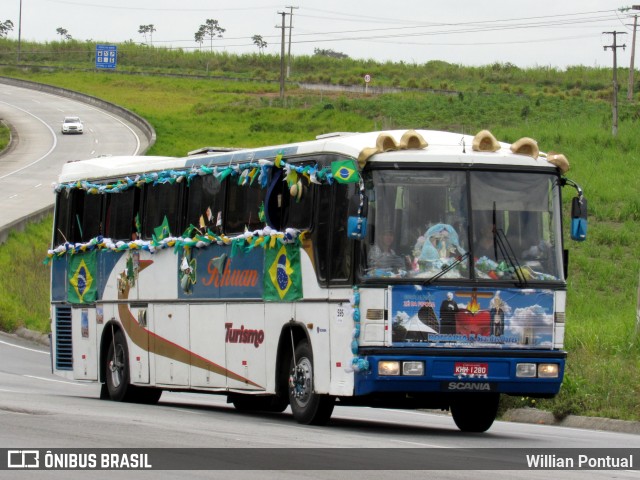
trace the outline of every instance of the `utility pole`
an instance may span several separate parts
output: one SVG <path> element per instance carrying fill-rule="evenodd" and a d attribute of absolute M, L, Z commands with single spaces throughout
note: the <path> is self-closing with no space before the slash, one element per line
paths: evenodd
<path fill-rule="evenodd" d="M 288 6 L 284 8 L 289 8 L 290 10 L 289 17 L 290 15 L 289 32 L 288 50 L 287 69 L 286 76 L 288 79 L 290 75 L 291 63 L 291 45 L 292 29 L 292 25 L 293 9 L 297 9 L 300 7 Z"/>
<path fill-rule="evenodd" d="M 285 76 L 285 16 L 288 14 L 285 12 L 278 12 L 278 14 L 282 15 L 282 22 L 281 26 L 276 26 L 276 28 L 281 28 L 282 32 L 281 37 L 281 51 L 280 74 L 280 98 L 284 106 Z"/>
<path fill-rule="evenodd" d="M 634 15 L 634 19 L 632 39 L 631 53 L 629 75 L 629 79 L 627 97 L 627 101 L 632 101 L 633 97 L 634 81 L 634 63 L 635 53 L 636 35 L 638 15 Z M 630 8 L 633 10 L 640 10 L 640 5 L 634 5 Z"/>
<path fill-rule="evenodd" d="M 613 53 L 613 100 L 612 115 L 613 119 L 612 124 L 612 135 L 616 137 L 618 128 L 618 114 L 617 95 L 618 91 L 617 74 L 617 48 L 626 48 L 626 45 L 617 45 L 617 34 L 626 34 L 626 32 L 620 32 L 614 31 L 612 32 L 603 32 L 603 34 L 608 34 L 613 35 L 613 44 L 608 46 L 604 46 L 604 50 L 612 49 Z"/>

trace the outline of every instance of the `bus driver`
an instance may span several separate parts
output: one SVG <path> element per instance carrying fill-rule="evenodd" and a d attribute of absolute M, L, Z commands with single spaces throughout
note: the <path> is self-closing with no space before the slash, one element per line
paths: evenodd
<path fill-rule="evenodd" d="M 391 228 L 386 228 L 379 238 L 379 242 L 373 245 L 369 253 L 369 267 L 373 269 L 387 269 L 397 271 L 406 268 L 405 261 L 402 256 L 396 254 L 392 247 L 395 239 L 394 233 Z"/>

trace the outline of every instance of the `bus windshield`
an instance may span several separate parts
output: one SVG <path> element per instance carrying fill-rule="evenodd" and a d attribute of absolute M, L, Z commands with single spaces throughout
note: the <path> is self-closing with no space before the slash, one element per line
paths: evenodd
<path fill-rule="evenodd" d="M 531 282 L 555 282 L 563 280 L 559 188 L 557 176 L 549 173 L 447 170 L 374 170 L 364 177 L 368 207 L 368 229 L 366 238 L 361 244 L 359 272 L 362 281 L 385 279 L 389 281 L 415 279 L 428 283 L 446 280 L 506 282 L 522 285 Z"/>

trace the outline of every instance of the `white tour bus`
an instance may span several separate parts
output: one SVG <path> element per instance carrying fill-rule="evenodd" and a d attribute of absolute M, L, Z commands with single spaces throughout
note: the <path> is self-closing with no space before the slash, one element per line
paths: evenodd
<path fill-rule="evenodd" d="M 322 135 L 313 141 L 255 149 L 201 149 L 184 158 L 154 157 L 107 157 L 66 163 L 56 186 L 56 207 L 51 251 L 52 369 L 64 378 L 102 382 L 102 398 L 155 404 L 164 390 L 223 394 L 240 410 L 283 411 L 289 404 L 296 420 L 307 425 L 328 423 L 334 404 L 450 410 L 457 426 L 464 431 L 486 431 L 495 419 L 500 394 L 548 398 L 557 394 L 563 378 L 567 254 L 564 248 L 561 187 L 569 184 L 579 192 L 573 200 L 570 236 L 579 241 L 586 237 L 586 201 L 579 186 L 564 176 L 569 164 L 563 154 L 540 154 L 536 142 L 526 137 L 511 145 L 498 142 L 488 130 L 471 136 L 431 130 Z"/>

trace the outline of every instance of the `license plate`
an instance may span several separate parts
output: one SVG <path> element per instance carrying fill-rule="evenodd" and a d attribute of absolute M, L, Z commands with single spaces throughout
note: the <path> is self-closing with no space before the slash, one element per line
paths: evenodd
<path fill-rule="evenodd" d="M 488 363 L 474 363 L 460 362 L 456 362 L 454 369 L 454 375 L 488 375 Z"/>

